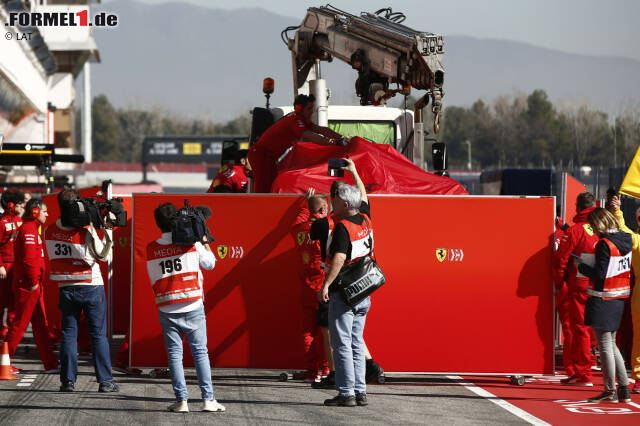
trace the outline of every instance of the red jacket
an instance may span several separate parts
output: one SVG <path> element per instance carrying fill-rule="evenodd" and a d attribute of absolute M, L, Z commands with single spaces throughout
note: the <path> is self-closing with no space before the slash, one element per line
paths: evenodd
<path fill-rule="evenodd" d="M 233 193 L 246 193 L 247 191 L 248 178 L 244 166 L 238 165 L 225 165 L 220 170 L 212 182 L 207 192 L 210 193 L 214 192 L 214 188 L 217 186 L 222 185 L 229 187 Z"/>
<path fill-rule="evenodd" d="M 261 151 L 274 160 L 278 159 L 285 151 L 295 143 L 300 140 L 304 132 L 313 128 L 313 124 L 305 119 L 301 114 L 294 112 L 285 116 L 269 127 L 254 144 L 253 149 Z"/>
<path fill-rule="evenodd" d="M 299 266 L 298 271 L 306 286 L 315 292 L 317 292 L 321 289 L 324 278 L 324 271 L 322 267 L 320 244 L 319 240 L 311 240 L 309 233 L 315 217 L 311 215 L 307 208 L 302 208 L 296 219 L 291 231 L 291 234 L 295 241 L 296 247 L 296 251 L 299 257 Z"/>
<path fill-rule="evenodd" d="M 0 266 L 9 267 L 14 263 L 14 243 L 17 236 L 18 230 L 22 223 L 22 218 L 17 215 L 6 212 L 0 217 Z"/>
<path fill-rule="evenodd" d="M 575 260 L 570 254 L 573 254 L 579 257 L 587 254 L 595 260 L 595 245 L 600 239 L 591 228 L 586 219 L 588 215 L 595 207 L 591 207 L 577 213 L 573 220 L 575 225 L 570 226 L 560 240 L 559 246 L 557 250 L 554 254 L 552 271 L 554 282 L 558 288 L 561 287 L 563 280 L 566 280 L 569 290 L 576 289 L 586 291 L 589 285 L 589 279 L 586 277 L 577 277 L 578 273 Z M 593 266 L 593 260 L 590 265 Z"/>
<path fill-rule="evenodd" d="M 24 287 L 36 285 L 40 282 L 43 276 L 45 267 L 44 254 L 44 247 L 42 239 L 39 233 L 39 227 L 40 223 L 35 219 L 25 219 L 22 225 L 19 229 L 14 245 L 14 255 L 15 259 L 14 270 L 14 279 L 22 280 L 26 280 Z"/>

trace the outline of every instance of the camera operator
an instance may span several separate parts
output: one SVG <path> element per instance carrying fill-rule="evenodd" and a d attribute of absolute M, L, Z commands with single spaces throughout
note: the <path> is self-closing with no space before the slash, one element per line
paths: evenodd
<path fill-rule="evenodd" d="M 59 287 L 59 305 L 62 317 L 62 340 L 60 349 L 61 361 L 60 378 L 61 382 L 60 391 L 73 393 L 77 376 L 77 345 L 78 325 L 82 311 L 87 320 L 92 350 L 95 372 L 100 392 L 119 392 L 118 385 L 114 383 L 112 374 L 109 343 L 106 337 L 106 305 L 104 285 L 99 263 L 108 260 L 112 246 L 111 232 L 105 220 L 104 238 L 100 239 L 92 222 L 87 227 L 69 227 L 62 225 L 65 205 L 80 198 L 78 193 L 71 189 L 65 189 L 58 194 L 58 202 L 63 215 L 45 230 L 45 238 L 47 253 L 50 263 L 50 279 L 57 282 Z"/>
<path fill-rule="evenodd" d="M 248 157 L 254 172 L 254 193 L 267 193 L 271 192 L 271 186 L 276 177 L 276 164 L 278 159 L 292 146 L 298 141 L 303 138 L 320 145 L 334 145 L 342 136 L 328 128 L 315 125 L 310 121 L 314 110 L 315 96 L 301 94 L 294 99 L 294 112 L 287 115 L 269 127 L 260 137 L 250 149 Z"/>
<path fill-rule="evenodd" d="M 188 395 L 182 362 L 183 346 L 183 335 L 189 344 L 195 365 L 203 402 L 203 411 L 214 412 L 223 412 L 226 408 L 215 400 L 207 345 L 206 320 L 203 301 L 203 277 L 200 267 L 211 271 L 215 265 L 215 258 L 208 244 L 209 240 L 205 235 L 202 241 L 189 245 L 175 245 L 172 232 L 176 226 L 177 210 L 171 203 L 163 203 L 154 210 L 155 221 L 162 233 L 161 238 L 147 245 L 147 270 L 153 291 L 165 342 L 173 388 L 177 401 L 169 406 L 168 410 L 174 412 L 188 412 Z"/>

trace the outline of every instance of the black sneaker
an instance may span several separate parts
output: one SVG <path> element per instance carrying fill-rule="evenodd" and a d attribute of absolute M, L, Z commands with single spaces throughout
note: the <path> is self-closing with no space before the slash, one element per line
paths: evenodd
<path fill-rule="evenodd" d="M 366 366 L 365 379 L 366 383 L 376 382 L 380 376 L 384 375 L 384 371 L 381 366 L 372 359 L 368 359 L 366 362 Z"/>
<path fill-rule="evenodd" d="M 347 396 L 337 395 L 336 397 L 329 399 L 325 400 L 324 403 L 325 406 L 335 406 L 356 407 L 356 399 L 354 395 Z"/>
<path fill-rule="evenodd" d="M 363 393 L 356 393 L 355 398 L 356 402 L 358 406 L 367 406 L 368 404 L 367 395 L 364 391 Z"/>
<path fill-rule="evenodd" d="M 605 391 L 598 395 L 594 397 L 588 399 L 588 402 L 597 403 L 618 403 L 618 397 L 616 392 L 615 391 L 605 390 Z"/>
<path fill-rule="evenodd" d="M 335 389 L 335 371 L 330 371 L 328 375 L 324 378 L 319 381 L 320 382 L 315 382 L 311 383 L 312 388 L 317 389 Z"/>
<path fill-rule="evenodd" d="M 99 386 L 99 392 L 119 392 L 119 388 L 117 384 L 113 382 L 101 382 Z"/>
<path fill-rule="evenodd" d="M 73 392 L 75 391 L 75 387 L 74 382 L 66 382 L 61 384 L 60 389 L 61 392 Z"/>
<path fill-rule="evenodd" d="M 627 403 L 631 402 L 630 391 L 628 387 L 626 386 L 619 386 L 617 390 L 617 395 L 619 402 Z"/>

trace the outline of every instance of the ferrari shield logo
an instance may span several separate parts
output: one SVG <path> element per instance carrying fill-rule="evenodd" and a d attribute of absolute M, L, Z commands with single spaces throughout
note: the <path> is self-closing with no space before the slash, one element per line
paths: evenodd
<path fill-rule="evenodd" d="M 302 245 L 304 242 L 306 238 L 306 233 L 304 232 L 298 232 L 297 235 L 297 239 L 298 245 Z"/>
<path fill-rule="evenodd" d="M 120 245 L 120 246 L 124 247 L 127 243 L 127 238 L 125 237 L 119 237 L 118 241 Z"/>
<path fill-rule="evenodd" d="M 218 256 L 220 259 L 224 259 L 227 256 L 228 252 L 228 246 L 226 245 L 218 245 L 217 248 L 217 252 Z"/>
<path fill-rule="evenodd" d="M 435 250 L 436 254 L 436 257 L 439 262 L 443 262 L 446 259 L 447 255 L 447 249 L 443 248 L 439 248 Z"/>

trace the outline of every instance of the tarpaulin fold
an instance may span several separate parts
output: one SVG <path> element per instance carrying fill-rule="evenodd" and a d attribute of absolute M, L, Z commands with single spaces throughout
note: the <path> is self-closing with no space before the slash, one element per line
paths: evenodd
<path fill-rule="evenodd" d="M 416 166 L 391 146 L 376 144 L 359 137 L 353 137 L 348 146 L 322 146 L 312 143 L 298 142 L 278 166 L 278 175 L 272 186 L 271 193 L 303 193 L 309 188 L 314 188 L 317 192 L 328 193 L 333 180 L 342 179 L 353 185 L 352 176 L 347 172 L 343 178 L 328 177 L 328 159 L 333 158 L 344 158 L 347 154 L 354 162 L 368 193 L 389 194 L 414 194 L 467 195 L 468 193 L 461 184 L 450 178 L 438 176 L 423 170 Z"/>

